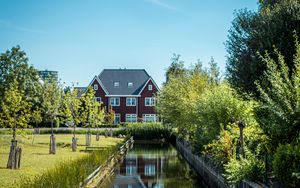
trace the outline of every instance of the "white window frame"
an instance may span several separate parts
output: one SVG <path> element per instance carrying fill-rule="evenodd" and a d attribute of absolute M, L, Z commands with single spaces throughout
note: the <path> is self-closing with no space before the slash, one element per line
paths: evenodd
<path fill-rule="evenodd" d="M 120 106 L 120 98 L 118 97 L 114 97 L 110 98 L 110 106 Z M 117 102 L 118 100 L 118 104 Z"/>
<path fill-rule="evenodd" d="M 98 90 L 98 84 L 94 84 L 93 88 L 95 89 L 93 90 Z"/>
<path fill-rule="evenodd" d="M 150 83 L 148 86 L 148 90 L 151 91 L 153 90 L 153 87 Z"/>
<path fill-rule="evenodd" d="M 127 97 L 129 98 L 126 98 L 126 106 L 136 106 L 136 100 L 137 102 L 136 98 L 131 97 Z"/>
<path fill-rule="evenodd" d="M 115 81 L 113 84 L 114 87 L 120 87 L 120 82 L 119 81 Z"/>
<path fill-rule="evenodd" d="M 95 101 L 101 103 L 102 101 L 101 97 L 95 97 L 95 99 L 94 97 Z M 96 99 L 101 99 L 99 101 Z"/>
<path fill-rule="evenodd" d="M 126 122 L 128 122 L 132 123 L 137 122 L 137 114 L 126 114 L 125 119 Z M 132 118 L 135 118 L 135 121 L 132 121 Z M 129 120 L 130 117 L 130 122 Z"/>
<path fill-rule="evenodd" d="M 155 106 L 155 97 L 145 97 L 145 106 Z M 147 102 L 149 99 L 149 104 L 147 104 Z"/>
<path fill-rule="evenodd" d="M 144 169 L 144 175 L 147 176 L 155 176 L 156 172 L 156 166 L 153 164 L 145 164 Z"/>
<path fill-rule="evenodd" d="M 143 122 L 157 122 L 157 118 L 156 114 L 143 114 Z M 154 118 L 153 121 L 148 121 L 147 118 Z"/>
<path fill-rule="evenodd" d="M 118 124 L 121 123 L 121 114 L 119 113 L 115 113 L 114 118 L 114 124 Z M 119 120 L 117 123 L 116 118 L 119 118 Z"/>
<path fill-rule="evenodd" d="M 133 87 L 133 82 L 129 82 L 127 83 L 128 87 Z"/>

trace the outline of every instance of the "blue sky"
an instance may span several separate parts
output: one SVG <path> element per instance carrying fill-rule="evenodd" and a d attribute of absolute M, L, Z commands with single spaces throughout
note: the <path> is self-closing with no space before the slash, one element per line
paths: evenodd
<path fill-rule="evenodd" d="M 137 68 L 146 69 L 159 85 L 165 80 L 165 70 L 170 64 L 170 59 L 173 53 L 179 53 L 187 66 L 200 59 L 205 67 L 212 56 L 224 74 L 226 61 L 226 52 L 224 44 L 227 38 L 229 28 L 234 17 L 234 10 L 246 8 L 257 11 L 257 0 L 252 0 L 0 0 L 0 51 L 1 53 L 19 44 L 29 57 L 29 63 L 40 69 L 57 70 L 62 81 L 68 85 L 72 82 L 79 83 L 79 86 L 87 86 L 94 76 L 99 74 L 103 68 Z"/>

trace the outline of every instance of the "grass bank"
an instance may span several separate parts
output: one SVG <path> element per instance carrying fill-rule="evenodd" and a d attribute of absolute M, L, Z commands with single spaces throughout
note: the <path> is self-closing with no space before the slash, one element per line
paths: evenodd
<path fill-rule="evenodd" d="M 56 137 L 58 147 L 56 155 L 49 155 L 49 145 L 50 135 L 36 135 L 35 138 L 34 144 L 32 144 L 33 135 L 18 136 L 18 144 L 22 147 L 23 151 L 21 163 L 21 168 L 18 170 L 12 170 L 6 169 L 6 165 L 9 153 L 9 149 L 11 137 L 10 135 L 0 135 L 0 187 L 14 187 L 13 181 L 18 185 L 23 178 L 23 180 L 27 177 L 34 177 L 41 174 L 46 173 L 50 170 L 55 170 L 59 165 L 71 163 L 69 162 L 72 161 L 87 157 L 89 154 L 78 151 L 85 148 L 85 135 L 78 135 L 78 148 L 77 152 L 72 152 L 70 145 L 71 141 L 72 135 L 58 134 Z M 95 136 L 93 136 L 92 141 L 92 145 L 95 146 L 108 147 L 113 146 L 122 141 L 122 139 L 107 137 L 109 138 L 100 137 L 100 141 L 96 142 Z"/>

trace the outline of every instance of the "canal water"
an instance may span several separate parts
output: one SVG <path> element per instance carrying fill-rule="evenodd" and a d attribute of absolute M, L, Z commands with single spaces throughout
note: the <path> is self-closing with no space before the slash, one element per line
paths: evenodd
<path fill-rule="evenodd" d="M 194 171 L 182 157 L 178 151 L 170 144 L 134 144 L 133 148 L 127 154 L 124 159 L 122 163 L 115 168 L 115 177 L 113 181 L 113 187 L 116 188 L 177 188 L 203 187 L 206 188 L 209 187 L 204 183 L 202 178 Z"/>

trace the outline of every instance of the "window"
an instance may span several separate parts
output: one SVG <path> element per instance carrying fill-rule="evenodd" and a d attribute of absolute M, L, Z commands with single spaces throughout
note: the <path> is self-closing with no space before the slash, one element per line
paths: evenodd
<path fill-rule="evenodd" d="M 110 98 L 110 105 L 113 106 L 120 106 L 120 98 Z"/>
<path fill-rule="evenodd" d="M 126 106 L 136 106 L 136 98 L 126 98 Z"/>
<path fill-rule="evenodd" d="M 126 122 L 137 122 L 137 115 L 135 114 L 126 114 Z"/>
<path fill-rule="evenodd" d="M 95 101 L 100 103 L 101 101 L 101 97 L 95 97 Z"/>
<path fill-rule="evenodd" d="M 98 85 L 96 83 L 94 86 L 94 90 L 98 90 Z"/>
<path fill-rule="evenodd" d="M 133 82 L 128 82 L 128 87 L 133 87 Z"/>
<path fill-rule="evenodd" d="M 155 106 L 155 98 L 153 97 L 146 97 L 145 100 L 145 106 Z"/>
<path fill-rule="evenodd" d="M 146 166 L 145 164 L 144 172 L 145 176 L 154 176 L 156 172 L 155 173 L 156 169 L 155 171 L 155 165 L 151 164 L 147 164 Z"/>
<path fill-rule="evenodd" d="M 148 90 L 151 91 L 152 89 L 152 85 L 148 85 Z"/>
<path fill-rule="evenodd" d="M 126 165 L 126 174 L 127 176 L 130 175 L 128 176 L 132 175 L 130 176 L 135 175 L 137 174 L 137 169 L 136 165 Z"/>
<path fill-rule="evenodd" d="M 156 114 L 143 114 L 143 121 L 146 122 L 156 122 Z"/>
<path fill-rule="evenodd" d="M 114 119 L 114 124 L 119 124 L 121 122 L 121 118 L 120 114 L 115 114 Z"/>
<path fill-rule="evenodd" d="M 120 86 L 120 82 L 114 82 L 114 87 L 119 87 Z"/>

